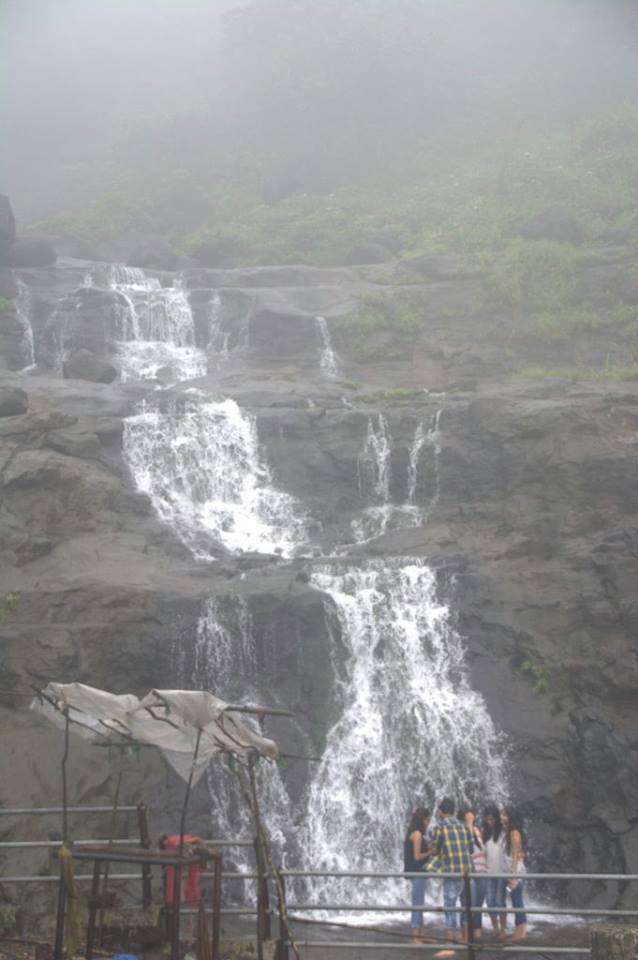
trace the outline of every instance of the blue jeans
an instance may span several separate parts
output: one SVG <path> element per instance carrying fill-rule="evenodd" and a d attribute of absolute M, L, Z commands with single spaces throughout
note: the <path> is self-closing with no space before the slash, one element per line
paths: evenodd
<path fill-rule="evenodd" d="M 486 900 L 488 908 L 493 907 L 505 907 L 506 903 L 506 879 L 494 878 L 487 876 L 487 883 Z M 492 914 L 492 919 L 503 917 L 502 913 L 496 914 Z"/>
<path fill-rule="evenodd" d="M 413 907 L 419 906 L 423 906 L 425 898 L 426 880 L 427 878 L 424 876 L 411 878 L 412 890 L 412 895 L 411 902 Z M 423 924 L 423 912 L 413 910 L 411 914 L 411 928 L 420 928 Z"/>
<path fill-rule="evenodd" d="M 508 892 L 510 892 L 511 903 L 516 912 L 514 917 L 515 927 L 526 923 L 527 919 L 526 915 L 523 911 L 524 907 L 523 895 L 524 881 L 519 877 L 516 888 Z"/>
<path fill-rule="evenodd" d="M 486 898 L 488 883 L 488 879 L 486 875 L 474 877 L 471 882 L 471 898 L 473 907 L 482 907 Z M 474 910 L 472 914 L 472 922 L 473 928 L 478 930 L 482 928 L 482 915 L 481 910 Z"/>
<path fill-rule="evenodd" d="M 446 926 L 449 930 L 456 929 L 459 925 L 459 916 L 457 912 L 452 912 L 451 908 L 457 907 L 459 902 L 459 898 L 463 888 L 463 881 L 460 879 L 453 879 L 447 878 L 443 880 L 443 905 L 446 909 L 445 916 Z"/>

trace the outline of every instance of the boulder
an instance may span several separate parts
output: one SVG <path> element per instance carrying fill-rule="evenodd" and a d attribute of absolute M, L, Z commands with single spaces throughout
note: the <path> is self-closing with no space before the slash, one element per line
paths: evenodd
<path fill-rule="evenodd" d="M 117 378 L 119 370 L 106 360 L 99 357 L 84 348 L 70 355 L 63 365 L 63 374 L 65 379 L 79 379 L 97 383 L 111 383 Z"/>
<path fill-rule="evenodd" d="M 57 254 L 52 244 L 46 237 L 32 236 L 17 237 L 9 254 L 9 263 L 12 267 L 21 268 L 31 268 L 47 266 L 55 263 L 57 259 Z"/>
<path fill-rule="evenodd" d="M 10 250 L 14 242 L 16 227 L 15 220 L 9 199 L 4 195 L 0 195 L 0 264 L 7 264 Z"/>
<path fill-rule="evenodd" d="M 25 391 L 17 387 L 3 386 L 0 389 L 0 417 L 6 417 L 22 415 L 27 412 L 28 406 L 28 397 Z"/>

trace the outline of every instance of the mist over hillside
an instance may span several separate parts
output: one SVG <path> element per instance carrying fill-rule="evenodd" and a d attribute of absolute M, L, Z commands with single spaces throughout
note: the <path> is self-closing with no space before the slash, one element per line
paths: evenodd
<path fill-rule="evenodd" d="M 638 90 L 638 16 L 634 4 L 626 2 L 463 0 L 454 4 L 428 0 L 326 2 L 283 0 L 247 4 L 188 0 L 184 3 L 139 1 L 106 4 L 10 2 L 4 4 L 2 59 L 7 90 L 0 117 L 4 134 L 3 181 L 22 222 L 72 215 L 86 218 L 88 209 L 107 198 L 116 222 L 102 229 L 150 229 L 180 237 L 209 224 L 218 228 L 248 210 L 307 193 L 324 194 L 374 181 L 388 191 L 418 180 L 503 139 L 521 145 L 542 130 L 575 128 L 590 118 L 633 101 Z"/>

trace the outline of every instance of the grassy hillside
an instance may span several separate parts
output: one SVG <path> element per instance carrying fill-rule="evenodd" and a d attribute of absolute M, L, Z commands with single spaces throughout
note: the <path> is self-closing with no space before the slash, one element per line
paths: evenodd
<path fill-rule="evenodd" d="M 455 148 L 450 159 L 449 144 L 414 152 L 365 180 L 326 194 L 298 194 L 267 205 L 260 200 L 257 181 L 247 169 L 213 182 L 182 169 L 166 171 L 141 179 L 120 174 L 97 200 L 73 215 L 61 215 L 40 227 L 92 241 L 114 240 L 135 233 L 158 234 L 178 249 L 208 264 L 305 263 L 330 266 L 360 256 L 359 247 L 375 244 L 395 256 L 407 257 L 427 253 L 478 253 L 506 248 L 518 238 L 551 240 L 580 246 L 604 243 L 638 243 L 638 112 L 627 106 L 579 127 L 571 126 L 521 140 L 502 140 L 480 149 Z"/>

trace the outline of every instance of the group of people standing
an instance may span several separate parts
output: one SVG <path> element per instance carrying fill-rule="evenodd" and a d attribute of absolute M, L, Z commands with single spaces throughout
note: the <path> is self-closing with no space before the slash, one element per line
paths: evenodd
<path fill-rule="evenodd" d="M 468 931 L 458 907 L 466 907 L 464 875 L 470 876 L 471 921 L 474 940 L 481 938 L 483 926 L 483 905 L 487 906 L 496 939 L 505 939 L 507 922 L 506 901 L 509 893 L 515 924 L 513 939 L 519 941 L 525 939 L 527 926 L 523 900 L 525 865 L 525 838 L 521 815 L 513 808 L 488 804 L 481 810 L 480 822 L 475 807 L 466 804 L 456 812 L 454 800 L 445 797 L 439 804 L 436 818 L 432 820 L 431 811 L 419 806 L 413 810 L 404 845 L 404 872 L 421 874 L 412 878 L 412 906 L 411 925 L 412 939 L 420 943 L 424 936 L 423 912 L 415 908 L 424 906 L 427 878 L 440 874 L 454 874 L 458 876 L 443 878 L 443 903 L 448 940 L 467 940 Z"/>

